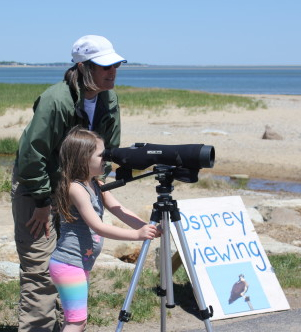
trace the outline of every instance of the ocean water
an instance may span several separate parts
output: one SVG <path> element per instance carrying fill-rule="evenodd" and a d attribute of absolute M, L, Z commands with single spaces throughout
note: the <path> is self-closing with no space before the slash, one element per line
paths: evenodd
<path fill-rule="evenodd" d="M 116 80 L 116 85 L 124 85 L 138 87 L 153 87 L 204 91 L 209 92 L 237 94 L 276 94 L 301 95 L 301 66 L 289 67 L 160 67 L 160 66 L 136 67 L 124 66 L 119 68 Z M 65 71 L 69 67 L 0 67 L 0 83 L 33 83 L 37 84 L 46 83 L 54 84 L 62 79 Z"/>

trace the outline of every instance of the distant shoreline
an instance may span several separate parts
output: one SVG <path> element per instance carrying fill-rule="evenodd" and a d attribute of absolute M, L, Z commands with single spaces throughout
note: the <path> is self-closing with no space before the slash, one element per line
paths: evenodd
<path fill-rule="evenodd" d="M 1 65 L 0 63 L 0 67 L 3 68 L 32 68 L 36 67 L 39 68 L 46 67 L 44 68 L 59 67 L 71 67 L 72 65 L 73 64 L 67 65 L 68 64 L 64 65 Z"/>
<path fill-rule="evenodd" d="M 284 69 L 301 69 L 301 65 L 207 65 L 209 66 L 203 65 L 159 65 L 137 64 L 123 64 L 121 68 L 140 68 L 144 69 L 148 68 L 150 69 L 154 68 L 159 69 L 164 69 L 168 68 L 173 69 L 183 69 L 181 68 L 187 69 L 191 68 L 200 69 L 207 70 L 205 69 L 212 70 L 229 69 L 233 70 L 248 69 L 279 69 L 277 70 Z M 63 64 L 10 64 L 12 65 L 6 64 L 0 64 L 0 68 L 41 68 L 46 67 L 44 68 L 59 67 L 70 67 L 74 65 L 73 63 L 65 63 Z"/>

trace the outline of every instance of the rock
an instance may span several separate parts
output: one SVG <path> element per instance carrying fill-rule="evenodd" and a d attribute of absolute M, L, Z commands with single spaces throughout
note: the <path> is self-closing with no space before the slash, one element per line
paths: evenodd
<path fill-rule="evenodd" d="M 245 174 L 232 174 L 234 175 L 230 175 L 230 179 L 237 180 L 249 180 L 249 176 Z"/>
<path fill-rule="evenodd" d="M 259 206 L 257 207 L 256 207 L 261 214 L 262 216 L 264 221 L 266 222 L 270 220 L 271 218 L 271 216 L 273 209 L 272 207 Z"/>
<path fill-rule="evenodd" d="M 95 263 L 95 267 L 98 267 L 110 269 L 128 269 L 132 270 L 135 268 L 135 264 L 127 263 L 123 262 L 117 258 L 113 257 L 113 256 L 101 253 L 98 257 Z"/>
<path fill-rule="evenodd" d="M 140 252 L 140 248 L 136 248 L 134 251 L 127 254 L 121 255 L 123 256 L 117 257 L 122 261 L 128 263 L 135 263 L 137 260 L 139 256 Z"/>
<path fill-rule="evenodd" d="M 294 199 L 284 200 L 268 199 L 270 200 L 265 200 L 259 203 L 258 206 L 258 207 L 262 206 L 263 207 L 283 207 L 295 209 L 301 209 L 301 199 Z"/>
<path fill-rule="evenodd" d="M 299 247 L 301 247 L 301 240 L 294 240 L 292 243 L 292 245 Z"/>
<path fill-rule="evenodd" d="M 6 235 L 4 235 L 0 237 L 0 244 L 3 243 L 5 243 L 9 241 L 9 237 Z"/>
<path fill-rule="evenodd" d="M 270 237 L 266 235 L 260 234 L 259 237 L 261 243 L 267 253 L 275 254 L 292 253 L 296 253 L 301 254 L 301 248 L 296 246 L 291 245 L 286 243 L 279 242 Z"/>
<path fill-rule="evenodd" d="M 263 223 L 264 221 L 264 220 L 260 212 L 255 208 L 253 207 L 249 207 L 251 208 L 247 208 L 247 211 L 252 222 L 259 223 Z"/>
<path fill-rule="evenodd" d="M 292 209 L 286 208 L 279 208 L 275 207 L 272 211 L 270 215 L 270 219 L 269 222 L 271 222 L 275 224 L 284 225 L 288 225 L 288 224 L 296 226 L 300 228 L 301 228 L 301 214 L 298 212 Z"/>
<path fill-rule="evenodd" d="M 205 134 L 218 135 L 224 135 L 224 136 L 228 135 L 228 133 L 224 131 L 215 129 L 204 129 L 206 130 L 202 130 L 201 133 Z"/>
<path fill-rule="evenodd" d="M 20 264 L 6 261 L 1 261 L 0 264 L 0 274 L 4 275 L 7 277 L 14 278 L 18 278 L 19 276 L 19 265 Z"/>
<path fill-rule="evenodd" d="M 271 223 L 286 225 L 293 225 L 301 228 L 301 199 L 293 199 L 291 200 L 266 200 L 257 205 L 258 211 L 262 214 L 264 221 L 273 222 Z"/>
<path fill-rule="evenodd" d="M 262 137 L 262 139 L 277 140 L 283 140 L 283 137 L 279 134 L 273 130 L 272 129 L 269 125 L 266 125 L 265 127 L 265 131 Z"/>
<path fill-rule="evenodd" d="M 114 256 L 120 260 L 124 262 L 130 263 L 134 263 L 136 262 L 138 258 L 140 253 L 141 247 L 136 245 L 124 243 L 123 243 L 117 247 L 114 252 Z"/>
<path fill-rule="evenodd" d="M 17 252 L 16 247 L 15 241 L 12 241 L 1 244 L 0 245 L 0 261 L 8 261 L 16 263 L 19 263 L 19 260 Z"/>

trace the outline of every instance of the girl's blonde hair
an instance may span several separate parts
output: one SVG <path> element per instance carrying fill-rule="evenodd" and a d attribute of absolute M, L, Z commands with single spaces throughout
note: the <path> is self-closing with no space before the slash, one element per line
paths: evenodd
<path fill-rule="evenodd" d="M 64 217 L 67 222 L 73 222 L 75 218 L 71 215 L 70 209 L 71 205 L 70 201 L 69 192 L 71 182 L 76 180 L 82 182 L 87 181 L 89 177 L 89 163 L 93 153 L 95 152 L 97 145 L 97 140 L 99 139 L 103 140 L 97 133 L 84 129 L 79 126 L 72 128 L 64 140 L 61 147 L 59 156 L 60 162 L 61 177 L 56 190 L 56 197 L 59 211 Z"/>

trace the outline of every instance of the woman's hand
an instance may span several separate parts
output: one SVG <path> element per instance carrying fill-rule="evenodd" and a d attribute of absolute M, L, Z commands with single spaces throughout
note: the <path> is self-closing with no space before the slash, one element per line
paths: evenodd
<path fill-rule="evenodd" d="M 47 239 L 48 239 L 50 235 L 50 231 L 49 218 L 51 209 L 50 205 L 45 207 L 41 208 L 35 208 L 35 209 L 31 218 L 26 224 L 27 227 L 31 227 L 30 232 L 31 235 L 32 233 L 35 239 L 40 235 L 40 234 L 43 229 Z"/>

